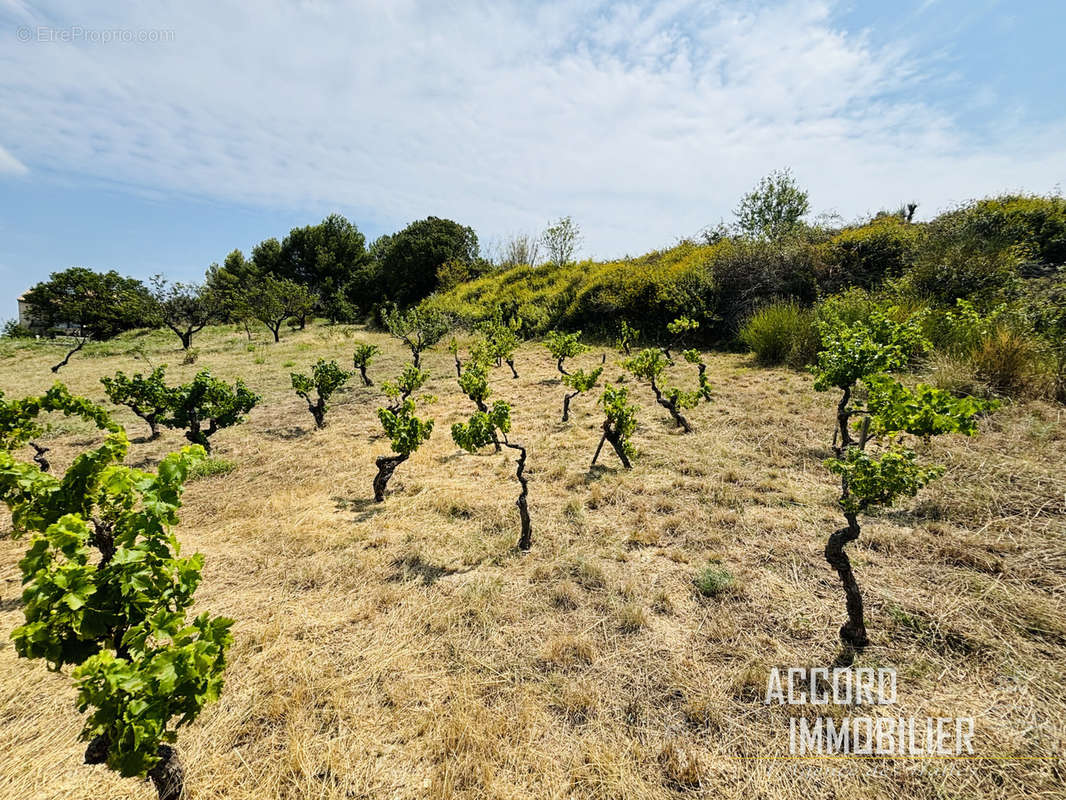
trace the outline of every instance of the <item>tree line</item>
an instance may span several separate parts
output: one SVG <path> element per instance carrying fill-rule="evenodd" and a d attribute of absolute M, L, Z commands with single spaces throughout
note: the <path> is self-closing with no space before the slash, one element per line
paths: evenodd
<path fill-rule="evenodd" d="M 568 216 L 551 225 L 539 236 L 515 235 L 505 246 L 483 255 L 474 228 L 433 216 L 413 222 L 397 233 L 381 236 L 369 245 L 357 226 L 337 213 L 317 224 L 293 229 L 281 240 L 271 237 L 255 245 L 247 256 L 239 249 L 232 250 L 221 262 L 209 265 L 202 283 L 170 282 L 159 274 L 146 283 L 130 277 L 78 267 L 56 272 L 24 293 L 32 325 L 28 331 L 8 322 L 6 335 L 66 333 L 81 341 L 106 339 L 133 328 L 168 328 L 178 337 L 184 350 L 191 348 L 194 335 L 208 325 L 217 322 L 267 326 L 276 342 L 285 324 L 302 329 L 310 317 L 319 316 L 334 322 L 356 322 L 373 315 L 380 323 L 391 309 L 411 307 L 430 295 L 494 270 L 522 263 L 538 264 L 542 253 L 553 262 L 564 263 L 573 258 L 581 240 L 580 231 Z"/>

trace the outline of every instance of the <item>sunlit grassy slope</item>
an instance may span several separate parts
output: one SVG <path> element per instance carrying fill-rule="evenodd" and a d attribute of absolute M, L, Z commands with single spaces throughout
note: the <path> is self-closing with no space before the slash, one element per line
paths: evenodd
<path fill-rule="evenodd" d="M 625 473 L 607 452 L 605 469 L 588 470 L 601 422 L 590 394 L 574 400 L 571 424 L 559 422 L 563 390 L 545 348 L 529 343 L 517 353 L 518 381 L 504 368 L 492 372 L 493 391 L 515 405 L 513 439 L 528 446 L 534 545 L 526 555 L 517 552 L 516 486 L 510 453 L 465 455 L 450 441 L 448 428 L 473 410 L 455 386 L 453 365 L 444 350 L 427 355 L 437 426 L 430 442 L 397 470 L 385 505 L 372 503 L 373 458 L 389 450 L 374 413 L 381 396 L 356 384 L 338 397 L 321 432 L 289 387 L 289 372 L 325 356 L 349 365 L 355 336 L 380 343 L 386 354 L 369 370 L 377 382 L 399 371 L 406 354 L 384 335 L 317 325 L 274 345 L 222 327 L 203 332 L 197 365 L 182 366 L 176 338 L 159 333 L 90 346 L 58 374 L 76 392 L 103 400 L 99 376 L 168 362 L 172 380 L 207 365 L 224 378 L 242 377 L 265 398 L 245 424 L 215 436 L 216 457 L 236 468 L 189 484 L 178 534 L 187 552 L 202 551 L 207 560 L 198 607 L 237 618 L 224 698 L 180 736 L 191 798 L 773 798 L 885 798 L 1062 797 L 1066 682 L 1066 418 L 1061 407 L 1034 402 L 1006 406 L 986 423 L 979 438 L 936 441 L 927 456 L 948 465 L 947 475 L 901 509 L 867 519 L 861 540 L 850 548 L 866 598 L 873 645 L 857 663 L 899 669 L 899 716 L 976 716 L 976 760 L 934 763 L 882 759 L 788 761 L 788 710 L 762 704 L 767 671 L 774 666 L 828 665 L 836 656 L 836 631 L 843 618 L 843 593 L 821 555 L 826 535 L 840 524 L 833 481 L 825 469 L 835 397 L 815 393 L 805 373 L 755 368 L 744 355 L 707 355 L 716 400 L 689 413 L 696 432 L 681 436 L 644 387 L 630 384 L 641 406 L 635 469 Z M 7 642 L 0 645 L 0 799 L 152 798 L 152 787 L 84 764 L 70 679 L 17 657 Z M 11 397 L 42 391 L 55 379 L 48 367 L 63 356 L 57 346 L 0 344 L 0 387 Z M 17 562 L 26 548 L 0 519 L 0 630 L 5 636 L 21 619 Z M 59 470 L 96 435 L 60 417 L 47 442 Z M 692 579 L 711 562 L 735 576 L 734 586 L 713 599 L 697 594 Z M 185 439 L 169 430 L 160 442 L 132 444 L 130 463 L 150 467 Z M 147 433 L 141 421 L 119 409 L 132 438 Z M 621 376 L 616 355 L 608 352 L 606 377 Z M 598 364 L 601 350 L 577 358 L 578 366 Z"/>

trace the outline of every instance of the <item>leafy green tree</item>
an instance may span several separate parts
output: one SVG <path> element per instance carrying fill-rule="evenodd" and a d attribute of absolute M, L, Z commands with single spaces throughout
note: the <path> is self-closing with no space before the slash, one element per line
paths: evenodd
<path fill-rule="evenodd" d="M 33 338 L 33 333 L 29 328 L 19 323 L 18 319 L 6 319 L 0 329 L 0 338 L 19 339 L 28 339 Z"/>
<path fill-rule="evenodd" d="M 220 317 L 221 313 L 220 297 L 206 287 L 193 284 L 178 283 L 169 284 L 160 274 L 152 278 L 152 296 L 156 305 L 157 313 L 163 324 L 178 336 L 185 351 L 191 347 L 193 335 Z"/>
<path fill-rule="evenodd" d="M 353 358 L 353 364 L 359 370 L 364 386 L 370 386 L 374 384 L 367 374 L 367 369 L 375 356 L 380 352 L 380 348 L 376 345 L 365 343 L 357 343 Z"/>
<path fill-rule="evenodd" d="M 628 402 L 628 390 L 624 387 L 618 388 L 608 385 L 605 389 L 600 401 L 605 410 L 605 420 L 602 426 L 603 432 L 590 466 L 595 466 L 604 442 L 609 442 L 625 468 L 630 469 L 632 465 L 630 459 L 636 455 L 630 438 L 636 429 L 636 406 Z"/>
<path fill-rule="evenodd" d="M 543 343 L 556 361 L 558 371 L 564 376 L 569 374 L 564 367 L 565 359 L 572 358 L 585 351 L 587 347 L 580 342 L 581 330 L 570 333 L 554 330 L 549 332 Z"/>
<path fill-rule="evenodd" d="M 669 412 L 676 425 L 688 433 L 693 430 L 682 410 L 696 407 L 701 399 L 710 400 L 710 387 L 706 375 L 706 369 L 697 350 L 687 350 L 683 353 L 687 362 L 699 365 L 699 385 L 694 391 L 686 392 L 677 387 L 666 385 L 660 385 L 665 372 L 670 363 L 660 349 L 647 348 L 624 362 L 624 367 L 635 376 L 648 381 L 658 403 Z"/>
<path fill-rule="evenodd" d="M 280 341 L 280 328 L 288 319 L 305 317 L 313 309 L 314 298 L 306 287 L 291 280 L 266 275 L 254 283 L 245 296 L 247 305 L 253 317 L 266 325 L 273 335 L 275 343 Z"/>
<path fill-rule="evenodd" d="M 564 375 L 562 379 L 563 384 L 572 389 L 572 392 L 564 394 L 562 421 L 566 423 L 569 419 L 570 402 L 578 395 L 591 390 L 596 384 L 605 367 L 601 366 L 586 372 L 582 369 L 578 369 L 574 373 Z"/>
<path fill-rule="evenodd" d="M 577 224 L 572 221 L 571 217 L 566 216 L 549 225 L 541 236 L 540 242 L 544 247 L 548 257 L 548 262 L 557 267 L 562 267 L 571 262 L 582 241 L 582 234 Z"/>
<path fill-rule="evenodd" d="M 789 169 L 772 172 L 760 180 L 757 187 L 743 197 L 734 212 L 738 227 L 746 236 L 773 241 L 778 241 L 796 232 L 803 216 L 809 211 L 808 193 L 798 186 Z"/>
<path fill-rule="evenodd" d="M 126 406 L 150 427 L 149 441 L 159 438 L 159 424 L 172 407 L 173 401 L 172 392 L 165 384 L 165 364 L 155 368 L 147 376 L 137 373 L 130 377 L 120 370 L 112 377 L 102 377 L 101 382 L 110 401 L 117 405 Z"/>
<path fill-rule="evenodd" d="M 140 327 L 154 327 L 159 324 L 152 298 L 147 288 L 138 280 L 121 276 L 116 272 L 99 273 L 83 267 L 74 267 L 63 271 L 52 273 L 49 280 L 36 284 L 24 296 L 31 320 L 31 327 L 36 330 L 69 333 L 91 339 L 107 339 L 127 330 Z"/>
<path fill-rule="evenodd" d="M 526 447 L 508 440 L 508 435 L 511 428 L 510 405 L 504 401 L 496 401 L 491 409 L 480 409 L 472 415 L 467 423 L 454 423 L 451 429 L 452 438 L 458 446 L 470 453 L 474 453 L 491 443 L 495 444 L 498 452 L 501 439 L 504 446 L 517 451 L 519 455 L 516 466 L 516 477 L 522 489 L 516 502 L 520 516 L 521 530 L 518 547 L 523 550 L 530 549 L 532 542 L 532 532 L 530 515 L 528 509 L 528 480 L 524 474 L 527 456 Z"/>
<path fill-rule="evenodd" d="M 291 373 L 291 383 L 298 396 L 304 399 L 315 421 L 316 427 L 320 429 L 325 427 L 325 416 L 327 409 L 327 402 L 334 393 L 348 381 L 352 373 L 342 370 L 336 362 L 319 359 L 314 365 L 310 376 L 300 373 Z M 313 402 L 311 395 L 312 391 L 317 395 Z"/>
<path fill-rule="evenodd" d="M 444 314 L 426 305 L 420 305 L 404 311 L 393 308 L 385 315 L 385 324 L 391 335 L 400 340 L 411 350 L 414 367 L 420 367 L 421 353 L 441 340 L 449 328 L 448 319 Z"/>
<path fill-rule="evenodd" d="M 206 272 L 204 287 L 216 299 L 220 321 L 229 323 L 242 322 L 253 319 L 250 308 L 247 303 L 250 290 L 262 276 L 271 271 L 262 269 L 255 261 L 246 259 L 242 251 L 236 248 L 225 257 L 222 267 L 215 262 L 209 266 Z M 254 254 L 265 242 L 253 249 Z M 278 240 L 272 240 L 276 245 Z"/>
<path fill-rule="evenodd" d="M 868 644 L 861 592 L 844 546 L 860 536 L 859 515 L 915 495 L 923 486 L 943 473 L 943 466 L 920 464 L 916 454 L 903 442 L 906 434 L 926 440 L 933 436 L 951 433 L 970 435 L 976 432 L 976 418 L 994 407 L 993 403 L 958 396 L 921 384 L 911 390 L 886 373 L 903 369 L 913 353 L 929 347 L 923 336 L 918 315 L 899 322 L 876 308 L 863 320 L 848 321 L 837 315 L 829 315 L 820 322 L 823 349 L 814 368 L 816 391 L 840 390 L 833 445 L 834 457 L 826 461 L 827 468 L 842 481 L 838 504 L 848 525 L 831 534 L 825 549 L 826 560 L 839 576 L 845 592 L 848 620 L 839 631 L 843 644 L 860 650 Z M 865 395 L 865 405 L 852 402 L 860 391 Z"/>
<path fill-rule="evenodd" d="M 441 268 L 450 261 L 472 266 L 476 262 L 479 250 L 477 237 L 473 229 L 450 220 L 431 216 L 412 223 L 375 248 L 381 259 L 379 268 L 385 290 L 390 298 L 403 307 L 417 303 L 439 288 Z"/>
<path fill-rule="evenodd" d="M 57 384 L 43 396 L 0 404 L 0 438 L 6 442 L 0 453 L 0 498 L 11 511 L 14 537 L 30 535 L 30 547 L 21 562 L 25 623 L 12 632 L 15 650 L 20 657 L 44 659 L 52 671 L 72 667 L 79 710 L 89 712 L 81 737 L 88 742 L 85 763 L 105 764 L 125 777 L 150 777 L 161 800 L 177 800 L 184 795 L 184 770 L 174 746 L 178 728 L 195 720 L 205 705 L 219 699 L 233 620 L 202 613 L 191 621 L 186 617 L 201 579 L 204 556 L 181 557 L 172 528 L 177 523 L 182 486 L 192 465 L 204 456 L 201 447 L 188 447 L 163 459 L 155 474 L 122 465 L 129 446 L 125 433 L 101 408 Z M 91 421 L 107 435 L 101 446 L 77 456 L 62 479 L 13 458 L 7 447 L 37 427 L 38 415 L 59 412 Z"/>
<path fill-rule="evenodd" d="M 171 390 L 172 401 L 169 414 L 162 422 L 166 427 L 185 430 L 185 436 L 190 442 L 200 445 L 210 454 L 211 448 L 209 438 L 219 430 L 244 422 L 244 416 L 261 400 L 260 396 L 248 390 L 242 380 L 238 379 L 232 387 L 220 379 L 213 377 L 207 369 L 200 371 L 190 383 L 175 387 Z"/>
<path fill-rule="evenodd" d="M 243 278 L 248 279 L 253 279 L 268 275 L 272 275 L 276 277 L 287 277 L 301 283 L 295 276 L 287 274 L 282 266 L 283 252 L 282 243 L 275 237 L 270 237 L 253 246 L 250 255 L 251 257 L 245 268 Z"/>
<path fill-rule="evenodd" d="M 375 502 L 384 502 L 387 484 L 398 466 L 405 461 L 431 436 L 434 420 L 430 419 L 424 420 L 415 415 L 415 401 L 405 396 L 396 406 L 378 408 L 379 419 L 386 434 L 389 438 L 394 455 L 379 456 L 376 460 L 378 472 L 373 481 Z"/>
<path fill-rule="evenodd" d="M 366 249 L 364 236 L 355 225 L 339 214 L 332 214 L 318 224 L 292 229 L 280 245 L 271 272 L 307 287 L 318 307 L 339 310 L 359 299 L 353 289 L 363 280 L 370 261 Z"/>

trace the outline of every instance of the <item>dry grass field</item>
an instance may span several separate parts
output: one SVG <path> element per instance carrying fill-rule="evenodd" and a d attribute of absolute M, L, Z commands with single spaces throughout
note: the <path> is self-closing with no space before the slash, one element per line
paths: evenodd
<path fill-rule="evenodd" d="M 821 554 L 828 533 L 840 525 L 834 478 L 825 470 L 836 396 L 814 392 L 807 374 L 755 367 L 745 355 L 708 354 L 715 399 L 688 414 L 696 432 L 680 435 L 646 388 L 629 382 L 641 407 L 634 470 L 625 472 L 606 447 L 601 468 L 588 469 L 601 421 L 594 392 L 574 400 L 571 423 L 559 422 L 563 392 L 547 350 L 531 342 L 517 352 L 518 381 L 503 367 L 492 372 L 494 396 L 514 403 L 512 439 L 528 446 L 533 549 L 519 552 L 513 454 L 465 454 L 450 439 L 449 428 L 473 410 L 456 386 L 451 358 L 440 346 L 423 358 L 438 402 L 421 410 L 437 419 L 433 437 L 396 472 L 385 504 L 372 503 L 373 458 L 389 450 L 376 417 L 380 380 L 396 375 L 407 353 L 382 334 L 317 325 L 272 344 L 226 327 L 200 334 L 198 364 L 182 366 L 176 338 L 157 333 L 88 346 L 57 376 L 77 392 L 104 401 L 99 376 L 168 362 L 171 381 L 207 366 L 226 379 L 241 377 L 264 398 L 245 423 L 214 436 L 215 458 L 234 467 L 189 483 L 178 533 L 186 552 L 201 551 L 207 560 L 196 608 L 236 618 L 225 692 L 179 739 L 191 798 L 670 798 L 1046 798 L 1066 796 L 1066 408 L 1040 402 L 1006 404 L 973 440 L 949 436 L 928 446 L 928 457 L 949 466 L 946 475 L 900 509 L 866 518 L 862 538 L 849 548 L 867 601 L 871 645 L 856 664 L 899 670 L 897 716 L 975 716 L 977 759 L 789 759 L 789 709 L 762 703 L 769 668 L 829 665 L 837 655 L 837 628 L 844 619 L 843 592 Z M 154 798 L 152 786 L 82 764 L 81 723 L 69 678 L 16 656 L 6 635 L 21 622 L 18 561 L 27 543 L 9 539 L 6 511 L 0 521 L 0 799 Z M 325 431 L 317 431 L 287 377 L 324 356 L 350 366 L 354 337 L 378 342 L 386 352 L 369 370 L 379 385 L 364 389 L 356 378 L 331 406 Z M 54 345 L 0 343 L 0 387 L 10 398 L 43 391 L 63 353 Z M 144 424 L 123 409 L 116 412 L 134 440 L 129 462 L 148 468 L 185 441 L 177 431 L 143 444 Z M 47 441 L 58 470 L 97 436 L 60 417 Z M 734 576 L 733 586 L 711 599 L 696 592 L 692 579 L 710 563 Z M 599 363 L 596 349 L 577 359 L 577 366 Z M 623 374 L 611 352 L 606 377 Z"/>

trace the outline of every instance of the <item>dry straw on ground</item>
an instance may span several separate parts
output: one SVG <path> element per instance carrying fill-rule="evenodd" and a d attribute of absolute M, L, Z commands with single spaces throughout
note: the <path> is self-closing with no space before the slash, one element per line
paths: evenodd
<path fill-rule="evenodd" d="M 829 664 L 835 656 L 843 593 L 821 555 L 826 536 L 839 522 L 833 481 L 825 470 L 835 397 L 815 393 L 804 373 L 754 368 L 745 356 L 708 355 L 715 400 L 690 412 L 695 433 L 680 435 L 643 387 L 629 383 L 641 405 L 635 469 L 587 469 L 599 432 L 593 393 L 576 399 L 569 425 L 559 421 L 563 391 L 547 351 L 531 343 L 518 352 L 519 381 L 500 368 L 491 376 L 495 396 L 514 402 L 514 438 L 528 446 L 535 544 L 529 554 L 518 553 L 512 454 L 466 455 L 451 443 L 447 428 L 470 414 L 446 352 L 427 354 L 437 427 L 430 442 L 399 468 L 384 506 L 372 503 L 373 458 L 389 449 L 375 417 L 380 379 L 397 373 L 405 353 L 381 334 L 356 333 L 383 346 L 371 389 L 352 383 L 328 412 L 329 427 L 321 432 L 288 386 L 288 374 L 326 356 L 351 364 L 352 329 L 315 326 L 273 345 L 221 327 L 200 335 L 198 364 L 184 365 L 172 342 L 159 334 L 88 347 L 58 374 L 76 392 L 103 400 L 99 376 L 168 361 L 172 380 L 207 366 L 226 378 L 242 377 L 265 398 L 246 423 L 214 437 L 216 455 L 236 468 L 190 484 L 178 533 L 187 552 L 202 551 L 208 559 L 197 605 L 238 620 L 224 697 L 179 738 L 193 798 L 722 798 L 883 798 L 1062 797 L 1065 780 L 1061 757 L 1066 711 L 1066 417 L 1062 407 L 1034 401 L 1007 406 L 986 423 L 980 438 L 936 441 L 929 456 L 948 465 L 947 475 L 901 509 L 870 518 L 851 552 L 867 598 L 872 646 L 859 663 L 899 669 L 899 716 L 974 715 L 980 759 L 935 763 L 888 759 L 787 761 L 789 710 L 761 703 L 770 667 Z M 150 798 L 151 787 L 83 764 L 70 679 L 16 656 L 7 642 L 0 646 L 0 798 Z M 41 391 L 50 384 L 58 347 L 0 345 L 0 387 L 11 397 Z M 6 634 L 21 620 L 17 563 L 26 545 L 0 534 L 0 629 Z M 59 469 L 94 435 L 60 418 L 48 445 Z M 692 578 L 710 563 L 735 576 L 730 590 L 707 598 L 695 591 Z M 130 462 L 150 466 L 185 440 L 171 430 L 158 442 L 133 444 Z M 139 419 L 119 411 L 133 438 L 145 432 Z M 608 354 L 607 380 L 623 374 Z M 597 349 L 577 361 L 600 362 Z"/>

